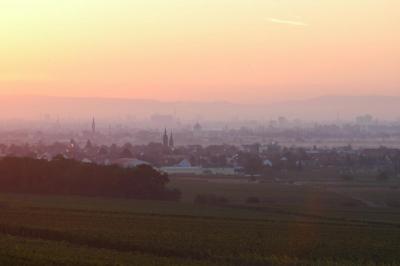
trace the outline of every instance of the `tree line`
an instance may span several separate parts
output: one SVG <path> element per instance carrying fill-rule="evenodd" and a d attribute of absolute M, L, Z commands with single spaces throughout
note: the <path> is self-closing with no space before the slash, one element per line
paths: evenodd
<path fill-rule="evenodd" d="M 177 190 L 168 189 L 166 186 L 169 181 L 167 174 L 159 172 L 150 166 L 145 165 L 141 165 L 135 168 L 127 169 L 115 165 L 107 166 L 79 162 L 74 160 L 66 159 L 60 156 L 50 161 L 27 158 L 6 157 L 0 160 L 0 191 L 10 193 L 22 193 L 45 194 L 117 197 L 140 199 L 163 200 L 178 200 L 181 193 Z"/>

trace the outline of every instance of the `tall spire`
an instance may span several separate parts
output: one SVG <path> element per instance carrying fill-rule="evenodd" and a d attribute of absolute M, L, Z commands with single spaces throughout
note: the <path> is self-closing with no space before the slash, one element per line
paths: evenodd
<path fill-rule="evenodd" d="M 163 145 L 166 147 L 168 147 L 168 136 L 166 127 L 164 132 L 163 139 Z"/>
<path fill-rule="evenodd" d="M 96 132 L 96 124 L 95 119 L 93 116 L 92 125 L 92 133 L 95 134 Z"/>
<path fill-rule="evenodd" d="M 169 147 L 172 148 L 174 147 L 174 141 L 172 132 L 171 130 L 169 141 Z"/>

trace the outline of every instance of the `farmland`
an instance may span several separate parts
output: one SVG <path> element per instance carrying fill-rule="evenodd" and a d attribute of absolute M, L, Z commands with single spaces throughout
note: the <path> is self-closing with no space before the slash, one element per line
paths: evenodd
<path fill-rule="evenodd" d="M 398 265 L 400 261 L 400 211 L 392 207 L 372 208 L 351 197 L 310 186 L 293 186 L 269 183 L 257 184 L 206 182 L 196 180 L 172 178 L 171 185 L 184 191 L 182 202 L 149 201 L 69 196 L 51 196 L 0 194 L 0 264 L 5 265 Z M 227 204 L 215 206 L 194 204 L 193 199 L 196 193 L 202 192 L 219 193 L 229 199 Z M 242 200 L 249 196 L 258 196 L 262 201 L 258 204 L 245 204 Z"/>

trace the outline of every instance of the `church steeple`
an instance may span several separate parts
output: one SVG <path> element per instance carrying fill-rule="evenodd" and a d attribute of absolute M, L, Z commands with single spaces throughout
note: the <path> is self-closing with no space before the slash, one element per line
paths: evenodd
<path fill-rule="evenodd" d="M 171 130 L 169 141 L 169 147 L 172 148 L 174 147 L 174 141 L 172 132 Z"/>
<path fill-rule="evenodd" d="M 166 127 L 164 132 L 163 139 L 163 145 L 166 147 L 168 147 L 169 142 L 168 144 L 168 136 Z"/>
<path fill-rule="evenodd" d="M 96 132 L 96 124 L 95 119 L 93 116 L 92 125 L 92 133 L 95 134 Z"/>

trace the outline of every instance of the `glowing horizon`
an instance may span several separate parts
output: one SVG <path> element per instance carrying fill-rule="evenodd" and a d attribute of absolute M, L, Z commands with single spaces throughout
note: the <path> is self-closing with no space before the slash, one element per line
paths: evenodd
<path fill-rule="evenodd" d="M 139 98 L 148 98 L 160 100 L 223 100 L 237 102 L 253 102 L 310 97 L 326 94 L 371 94 L 400 95 L 400 2 L 396 0 L 349 0 L 345 1 L 323 0 L 319 1 L 305 0 L 292 1 L 254 0 L 238 1 L 218 0 L 188 1 L 176 0 L 113 0 L 60 1 L 46 0 L 3 0 L 0 4 L 0 39 L 0 94 L 41 94 L 57 96 Z"/>

